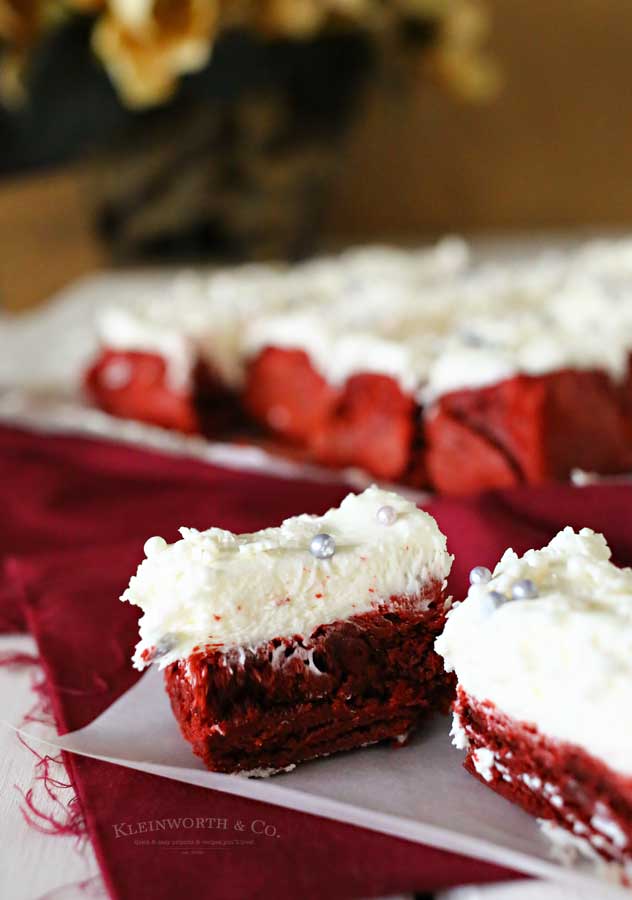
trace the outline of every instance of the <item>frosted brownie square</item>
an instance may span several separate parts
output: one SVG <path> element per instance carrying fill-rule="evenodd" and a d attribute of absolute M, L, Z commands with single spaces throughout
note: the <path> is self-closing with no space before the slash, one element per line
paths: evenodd
<path fill-rule="evenodd" d="M 152 663 L 163 669 L 172 708 L 185 737 L 211 770 L 262 775 L 289 768 L 302 761 L 390 739 L 401 742 L 434 710 L 446 711 L 453 696 L 453 676 L 445 674 L 442 662 L 432 646 L 443 627 L 450 602 L 446 595 L 446 579 L 453 561 L 446 549 L 446 540 L 432 517 L 401 496 L 372 487 L 359 495 L 349 494 L 339 506 L 320 516 L 301 515 L 257 533 L 238 535 L 214 527 L 204 532 L 181 528 L 182 539 L 169 546 L 160 536 L 146 542 L 146 557 L 121 598 L 143 609 L 134 663 L 140 669 Z"/>

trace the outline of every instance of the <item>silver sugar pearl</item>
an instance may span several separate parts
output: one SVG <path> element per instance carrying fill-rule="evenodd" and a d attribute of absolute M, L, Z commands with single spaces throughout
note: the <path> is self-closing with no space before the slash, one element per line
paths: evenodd
<path fill-rule="evenodd" d="M 386 505 L 378 508 L 376 515 L 376 519 L 379 524 L 386 526 L 390 526 L 394 524 L 397 519 L 397 512 L 392 506 Z"/>
<path fill-rule="evenodd" d="M 330 535 L 326 533 L 320 533 L 312 538 L 309 548 L 312 555 L 319 559 L 329 559 L 334 555 L 336 547 L 334 538 Z"/>
<path fill-rule="evenodd" d="M 482 336 L 471 330 L 463 328 L 459 330 L 458 335 L 466 346 L 477 348 L 485 345 L 485 340 Z"/>
<path fill-rule="evenodd" d="M 497 591 L 491 591 L 480 598 L 480 607 L 482 614 L 486 616 L 490 615 L 508 600 L 505 595 Z"/>
<path fill-rule="evenodd" d="M 488 583 L 492 577 L 491 571 L 486 566 L 476 566 L 470 571 L 469 580 L 471 585 L 480 585 Z"/>
<path fill-rule="evenodd" d="M 491 603 L 495 609 L 508 602 L 507 596 L 501 592 L 493 590 L 488 592 L 487 596 L 489 603 Z"/>
<path fill-rule="evenodd" d="M 144 548 L 144 553 L 147 558 L 154 556 L 164 551 L 167 547 L 167 542 L 160 536 L 152 536 L 145 541 Z"/>
<path fill-rule="evenodd" d="M 530 579 L 522 579 L 515 582 L 512 588 L 512 598 L 515 600 L 520 600 L 533 599 L 538 597 L 538 589 L 535 583 Z"/>

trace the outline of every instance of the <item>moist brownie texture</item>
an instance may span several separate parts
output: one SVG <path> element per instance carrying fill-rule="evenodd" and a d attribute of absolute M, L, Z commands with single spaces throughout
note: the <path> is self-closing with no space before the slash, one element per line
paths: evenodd
<path fill-rule="evenodd" d="M 167 690 L 181 731 L 210 769 L 263 775 L 306 760 L 390 738 L 401 742 L 433 710 L 445 711 L 454 694 L 454 676 L 446 674 L 433 642 L 443 627 L 450 602 L 446 595 L 446 580 L 451 564 L 445 541 L 433 518 L 399 495 L 372 487 L 319 517 L 303 515 L 254 534 L 237 535 L 215 528 L 204 532 L 181 528 L 182 539 L 171 546 L 157 536 L 146 542 L 146 557 L 121 598 L 141 607 L 140 638 L 133 661 L 139 669 L 153 663 L 164 669 Z"/>
<path fill-rule="evenodd" d="M 466 752 L 466 768 L 484 783 L 543 821 L 547 834 L 611 865 L 623 881 L 632 877 L 632 579 L 632 569 L 620 569 L 610 561 L 610 551 L 603 537 L 586 528 L 577 533 L 566 527 L 542 550 L 529 550 L 521 559 L 509 549 L 492 572 L 480 566 L 472 570 L 469 596 L 449 613 L 446 627 L 434 646 L 458 679 L 452 733 L 455 745 Z"/>
<path fill-rule="evenodd" d="M 578 745 L 550 738 L 540 732 L 536 726 L 515 720 L 501 713 L 491 704 L 474 700 L 460 688 L 454 709 L 455 723 L 453 730 L 459 734 L 459 742 L 466 751 L 465 767 L 469 772 L 498 793 L 540 819 L 546 833 L 563 844 L 574 846 L 580 854 L 614 864 L 613 868 L 624 882 L 632 883 L 632 775 L 622 775 Z"/>
<path fill-rule="evenodd" d="M 209 768 L 220 771 L 275 772 L 305 760 L 390 739 L 403 742 L 433 709 L 446 712 L 454 693 L 453 676 L 444 674 L 442 663 L 432 645 L 445 620 L 445 599 L 439 583 L 429 583 L 422 596 L 392 599 L 374 611 L 319 627 L 307 637 L 279 638 L 244 652 L 201 652 L 184 661 L 173 662 L 164 673 L 172 707 L 183 733 Z"/>
<path fill-rule="evenodd" d="M 235 396 L 201 359 L 196 361 L 186 381 L 181 384 L 170 381 L 166 360 L 157 354 L 105 349 L 99 356 L 85 375 L 85 389 L 90 399 L 99 407 L 112 415 L 139 421 L 188 434 L 205 434 L 212 436 L 239 422 L 239 405 Z"/>

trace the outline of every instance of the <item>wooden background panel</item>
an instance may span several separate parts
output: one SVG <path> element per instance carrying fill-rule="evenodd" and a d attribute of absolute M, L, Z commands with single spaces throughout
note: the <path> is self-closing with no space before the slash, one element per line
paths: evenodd
<path fill-rule="evenodd" d="M 89 210 L 85 198 L 86 190 L 81 170 L 76 168 L 52 174 L 41 174 L 0 182 L 0 309 L 19 310 L 34 305 L 72 281 L 106 264 L 106 253 L 92 233 Z"/>
<path fill-rule="evenodd" d="M 356 127 L 329 222 L 336 229 L 364 236 L 384 233 L 517 227 L 622 224 L 632 221 L 632 3 L 612 0 L 491 0 L 494 28 L 491 45 L 504 70 L 505 88 L 497 100 L 488 106 L 468 106 L 441 95 L 428 86 L 420 86 L 405 103 L 383 94 L 374 97 L 365 119 Z"/>

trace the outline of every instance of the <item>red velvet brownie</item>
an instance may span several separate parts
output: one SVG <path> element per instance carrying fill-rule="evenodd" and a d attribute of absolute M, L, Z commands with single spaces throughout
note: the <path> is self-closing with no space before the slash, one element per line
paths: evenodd
<path fill-rule="evenodd" d="M 456 494 L 568 478 L 574 469 L 607 474 L 632 470 L 632 301 L 632 255 L 628 242 L 589 245 L 575 252 L 511 262 L 469 265 L 462 243 L 448 241 L 422 253 L 371 248 L 284 269 L 259 267 L 214 275 L 173 297 L 111 311 L 101 320 L 103 354 L 87 376 L 92 401 L 113 413 L 191 432 L 214 433 L 243 407 L 251 419 L 285 442 L 287 452 L 334 467 L 360 467 L 380 479 Z"/>
<path fill-rule="evenodd" d="M 301 443 L 315 460 L 326 465 L 343 467 L 354 466 L 362 468 L 379 478 L 404 482 L 413 461 L 414 442 L 420 428 L 420 411 L 414 397 L 404 392 L 394 378 L 379 373 L 363 372 L 350 376 L 339 386 L 330 385 L 316 370 L 305 351 L 267 347 L 250 362 L 244 392 L 244 406 L 252 416 L 284 437 Z"/>
<path fill-rule="evenodd" d="M 178 383 L 171 380 L 166 359 L 156 354 L 104 349 L 86 373 L 84 381 L 86 392 L 94 404 L 114 416 L 140 421 L 189 434 L 201 434 L 213 435 L 235 419 L 238 406 L 235 396 L 201 360 L 194 361 L 185 381 Z"/>
<path fill-rule="evenodd" d="M 267 347 L 250 362 L 244 390 L 244 405 L 248 413 L 262 424 L 286 439 L 308 445 L 312 434 L 322 428 L 337 404 L 339 392 L 316 371 L 305 351 L 271 347 Z"/>
<path fill-rule="evenodd" d="M 604 276 L 598 258 L 587 264 L 580 255 L 530 263 L 473 268 L 434 284 L 411 286 L 405 302 L 396 283 L 390 295 L 382 284 L 384 316 L 369 305 L 364 313 L 345 297 L 320 311 L 314 307 L 268 317 L 251 326 L 247 347 L 251 355 L 245 382 L 245 402 L 250 414 L 271 429 L 307 448 L 312 457 L 331 465 L 359 465 L 381 478 L 428 486 L 440 492 L 457 494 L 567 478 L 576 468 L 608 474 L 632 469 L 632 405 L 628 398 L 629 349 L 632 344 L 632 319 Z"/>
<path fill-rule="evenodd" d="M 432 645 L 443 627 L 449 603 L 445 583 L 451 564 L 444 537 L 433 519 L 400 496 L 372 487 L 319 517 L 305 515 L 286 520 L 280 527 L 240 536 L 215 528 L 202 532 L 181 528 L 182 540 L 168 546 L 162 538 L 151 538 L 145 546 L 146 557 L 122 598 L 141 607 L 140 638 L 134 659 L 138 669 L 155 662 L 164 671 L 166 687 L 183 735 L 211 770 L 261 775 L 291 768 L 301 761 L 386 740 L 401 742 L 434 710 L 446 711 L 454 695 L 453 676 L 447 675 Z"/>
<path fill-rule="evenodd" d="M 427 465 L 433 486 L 441 493 L 466 493 L 492 487 L 507 487 L 521 482 L 532 483 L 567 479 L 574 469 L 610 473 L 632 469 L 632 446 L 628 421 L 617 384 L 604 372 L 567 369 L 541 375 L 519 375 L 491 386 L 452 392 L 440 397 L 426 419 Z"/>
<path fill-rule="evenodd" d="M 186 273 L 164 281 L 162 287 L 105 307 L 97 318 L 97 334 L 101 349 L 84 376 L 84 386 L 91 401 L 112 415 L 137 420 L 187 433 L 201 433 L 213 437 L 221 430 L 243 422 L 239 400 L 243 372 L 240 348 L 246 323 L 263 311 L 268 313 L 291 304 L 293 298 L 284 289 L 280 272 L 272 266 L 247 265 L 215 272 L 212 277 Z"/>
<path fill-rule="evenodd" d="M 466 751 L 465 767 L 484 784 L 539 818 L 550 838 L 591 858 L 607 862 L 618 877 L 632 884 L 632 569 L 620 569 L 610 562 L 610 552 L 603 537 L 585 528 L 577 534 L 567 527 L 542 550 L 527 552 L 521 559 L 508 550 L 492 573 L 482 566 L 472 570 L 469 597 L 450 612 L 445 630 L 434 645 L 458 680 L 452 735 L 456 746 Z"/>

